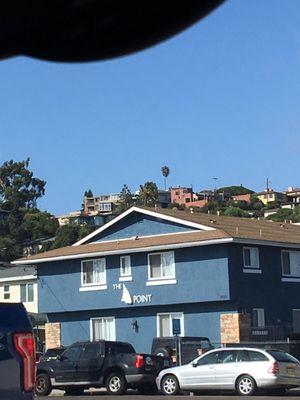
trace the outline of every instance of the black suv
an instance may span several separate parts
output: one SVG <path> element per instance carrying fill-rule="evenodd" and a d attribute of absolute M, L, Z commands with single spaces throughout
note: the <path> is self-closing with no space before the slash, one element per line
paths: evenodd
<path fill-rule="evenodd" d="M 82 393 L 84 389 L 92 387 L 96 388 L 101 387 L 105 387 L 110 394 L 117 395 L 123 394 L 127 388 L 137 388 L 142 393 L 152 393 L 156 391 L 155 379 L 159 372 L 170 365 L 168 358 L 158 356 L 143 354 L 137 354 L 131 344 L 122 342 L 116 342 L 100 340 L 92 342 L 77 342 L 69 347 L 55 360 L 44 361 L 37 364 L 36 393 L 41 396 L 45 396 L 49 394 L 53 388 L 65 390 L 67 395 L 78 394 Z"/>

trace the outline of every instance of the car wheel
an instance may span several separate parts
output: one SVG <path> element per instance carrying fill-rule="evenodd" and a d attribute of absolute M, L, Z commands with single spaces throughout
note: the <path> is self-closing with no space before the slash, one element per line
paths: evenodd
<path fill-rule="evenodd" d="M 249 396 L 253 395 L 256 391 L 256 389 L 257 389 L 255 380 L 249 375 L 244 375 L 239 377 L 236 383 L 236 389 L 238 394 L 242 396 Z"/>
<path fill-rule="evenodd" d="M 36 378 L 35 391 L 38 396 L 45 396 L 49 395 L 52 390 L 52 388 L 49 376 L 46 374 L 38 374 Z"/>
<path fill-rule="evenodd" d="M 83 394 L 84 389 L 82 388 L 75 387 L 71 387 L 69 388 L 65 388 L 65 395 L 70 396 L 75 396 Z"/>
<path fill-rule="evenodd" d="M 162 393 L 169 396 L 178 394 L 178 393 L 180 389 L 179 384 L 177 378 L 173 375 L 166 375 L 162 380 L 161 385 L 161 389 Z"/>
<path fill-rule="evenodd" d="M 124 375 L 120 372 L 114 372 L 116 373 L 112 373 L 107 377 L 106 382 L 106 388 L 109 394 L 114 395 L 119 395 L 123 394 L 126 390 L 126 383 Z"/>
<path fill-rule="evenodd" d="M 147 384 L 146 386 L 146 384 L 143 386 L 138 387 L 138 392 L 141 394 L 147 395 L 156 394 L 158 391 L 157 386 L 154 384 L 151 385 Z"/>

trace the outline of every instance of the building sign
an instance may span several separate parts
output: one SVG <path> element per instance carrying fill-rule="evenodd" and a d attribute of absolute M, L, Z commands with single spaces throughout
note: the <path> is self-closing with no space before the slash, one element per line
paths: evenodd
<path fill-rule="evenodd" d="M 182 334 L 181 333 L 181 320 L 177 318 L 173 318 L 172 321 L 172 332 L 174 336 Z"/>
<path fill-rule="evenodd" d="M 121 302 L 123 302 L 129 305 L 136 304 L 147 303 L 151 303 L 152 301 L 152 294 L 141 294 L 131 295 L 128 290 L 125 284 L 120 283 L 118 284 L 113 284 L 113 289 L 116 290 L 123 290 L 122 293 Z"/>

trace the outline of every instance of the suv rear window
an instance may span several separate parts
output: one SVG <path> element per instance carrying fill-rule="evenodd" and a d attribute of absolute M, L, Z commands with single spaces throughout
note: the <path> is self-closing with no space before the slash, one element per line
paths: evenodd
<path fill-rule="evenodd" d="M 296 363 L 296 364 L 300 362 L 288 353 L 276 351 L 268 350 L 268 353 L 276 359 L 276 361 L 281 362 Z"/>
<path fill-rule="evenodd" d="M 129 344 L 123 343 L 115 343 L 117 344 L 112 344 L 108 346 L 108 354 L 112 355 L 121 354 L 135 353 L 134 347 Z"/>

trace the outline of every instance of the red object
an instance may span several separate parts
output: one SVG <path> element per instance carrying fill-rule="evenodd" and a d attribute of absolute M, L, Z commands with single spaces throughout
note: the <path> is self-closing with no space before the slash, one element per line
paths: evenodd
<path fill-rule="evenodd" d="M 27 392 L 34 390 L 35 382 L 35 343 L 33 334 L 30 332 L 25 332 L 23 333 L 17 333 L 13 335 L 14 345 L 16 350 L 21 357 L 23 361 L 24 381 L 24 390 Z"/>
<path fill-rule="evenodd" d="M 278 374 L 279 372 L 279 367 L 278 362 L 273 362 L 271 366 L 269 367 L 268 372 L 271 374 Z"/>
<path fill-rule="evenodd" d="M 135 366 L 137 368 L 141 368 L 143 367 L 145 363 L 144 364 L 144 359 L 143 355 L 136 355 Z"/>

